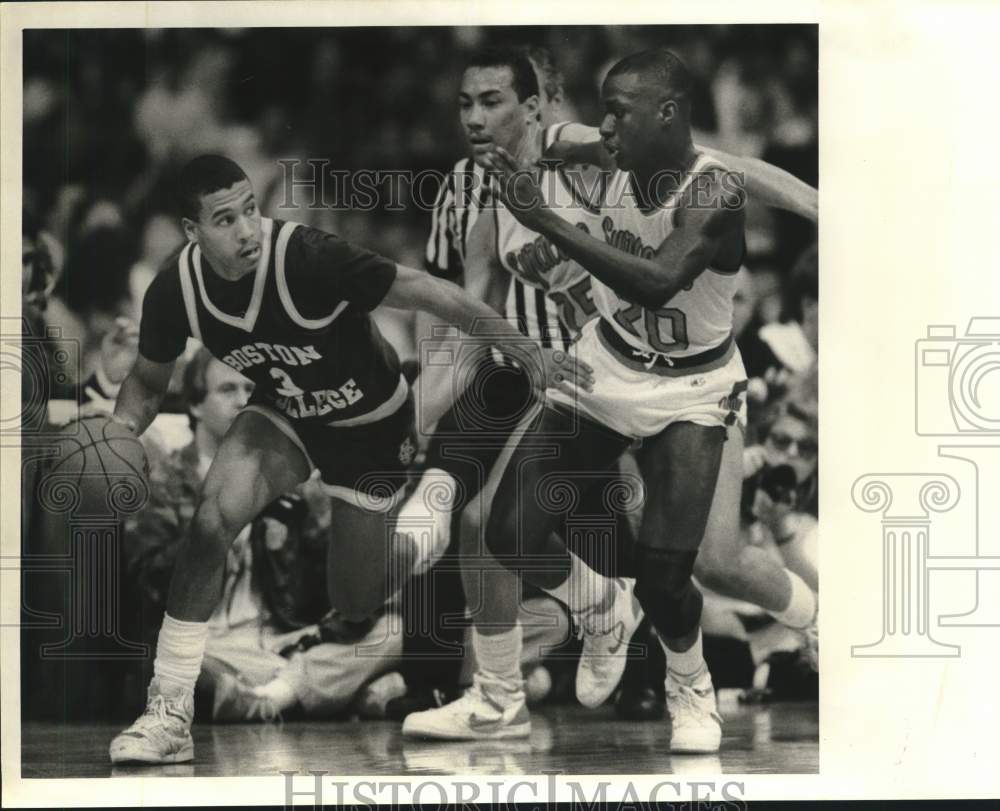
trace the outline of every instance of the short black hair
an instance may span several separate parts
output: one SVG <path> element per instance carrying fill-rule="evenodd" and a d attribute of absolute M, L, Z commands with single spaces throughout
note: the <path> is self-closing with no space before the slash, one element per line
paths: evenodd
<path fill-rule="evenodd" d="M 534 67 L 523 49 L 510 46 L 490 46 L 477 51 L 466 60 L 465 70 L 475 67 L 508 67 L 512 75 L 512 86 L 520 103 L 530 97 L 539 95 L 539 89 L 538 78 Z"/>
<path fill-rule="evenodd" d="M 544 93 L 545 99 L 548 102 L 564 93 L 564 78 L 557 66 L 549 49 L 542 46 L 535 46 L 529 45 L 523 47 L 522 50 L 535 67 L 537 76 L 541 79 L 541 89 Z"/>
<path fill-rule="evenodd" d="M 637 74 L 644 77 L 667 92 L 675 100 L 689 110 L 694 82 L 691 72 L 682 59 L 670 50 L 660 48 L 647 50 L 627 56 L 612 66 L 608 73 L 608 77 L 625 74 Z"/>
<path fill-rule="evenodd" d="M 200 213 L 201 197 L 219 190 L 229 188 L 235 184 L 248 179 L 245 173 L 239 165 L 225 156 L 214 154 L 203 154 L 194 158 L 184 165 L 180 171 L 176 187 L 176 201 L 178 213 L 182 217 L 197 221 Z"/>

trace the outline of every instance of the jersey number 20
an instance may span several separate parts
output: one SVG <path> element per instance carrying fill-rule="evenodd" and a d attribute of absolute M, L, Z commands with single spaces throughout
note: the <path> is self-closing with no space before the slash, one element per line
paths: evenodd
<path fill-rule="evenodd" d="M 686 349 L 689 345 L 686 324 L 686 316 L 681 310 L 674 308 L 662 308 L 655 310 L 644 309 L 640 305 L 634 304 L 628 308 L 615 313 L 615 319 L 622 327 L 635 336 L 646 341 L 654 351 L 664 353 Z M 638 326 L 642 321 L 645 335 L 641 333 Z"/>

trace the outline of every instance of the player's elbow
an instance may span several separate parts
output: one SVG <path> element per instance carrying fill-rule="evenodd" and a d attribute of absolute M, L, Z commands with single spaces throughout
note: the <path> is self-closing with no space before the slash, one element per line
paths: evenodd
<path fill-rule="evenodd" d="M 677 291 L 676 285 L 665 281 L 653 280 L 643 285 L 633 297 L 633 302 L 648 310 L 655 310 L 665 306 Z"/>

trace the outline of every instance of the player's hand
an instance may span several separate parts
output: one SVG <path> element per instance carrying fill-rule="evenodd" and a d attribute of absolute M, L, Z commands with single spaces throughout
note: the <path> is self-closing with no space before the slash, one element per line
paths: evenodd
<path fill-rule="evenodd" d="M 496 177 L 500 198 L 505 206 L 518 221 L 529 227 L 537 223 L 545 202 L 533 168 L 520 164 L 507 150 L 495 145 L 482 156 L 483 163 Z"/>
<path fill-rule="evenodd" d="M 547 388 L 555 388 L 572 395 L 576 389 L 581 388 L 588 392 L 593 390 L 594 376 L 592 367 L 575 357 L 573 353 L 559 349 L 547 348 L 541 348 L 541 355 L 543 368 L 538 370 L 541 374 L 542 379 L 536 382 L 537 387 L 543 391 Z"/>
<path fill-rule="evenodd" d="M 794 510 L 792 505 L 784 502 L 777 502 L 761 489 L 755 493 L 752 511 L 754 516 L 771 531 L 776 538 L 785 537 L 788 533 L 788 518 Z"/>

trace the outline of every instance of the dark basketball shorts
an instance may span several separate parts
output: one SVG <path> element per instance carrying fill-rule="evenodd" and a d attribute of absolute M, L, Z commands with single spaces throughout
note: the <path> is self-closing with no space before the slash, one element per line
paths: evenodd
<path fill-rule="evenodd" d="M 458 481 L 459 499 L 454 506 L 457 514 L 483 489 L 492 470 L 502 456 L 509 457 L 510 451 L 504 452 L 509 444 L 516 441 L 514 433 L 520 434 L 532 429 L 541 415 L 540 403 L 528 377 L 520 369 L 486 360 L 478 369 L 473 381 L 451 409 L 440 420 L 427 452 L 426 467 L 444 469 Z M 573 551 L 602 573 L 615 576 L 626 575 L 635 540 L 628 509 L 616 509 L 617 501 L 630 501 L 615 494 L 641 485 L 636 476 L 626 474 L 616 465 L 609 469 L 578 477 L 574 483 L 583 487 L 576 513 L 585 517 L 587 525 L 609 525 L 608 530 L 595 540 L 597 533 L 568 532 L 564 539 Z M 545 445 L 571 440 L 574 430 L 563 437 L 553 436 L 539 442 Z"/>
<path fill-rule="evenodd" d="M 408 478 L 407 472 L 417 452 L 417 440 L 413 396 L 407 393 L 402 403 L 390 413 L 374 422 L 345 427 L 331 426 L 320 421 L 289 420 L 263 398 L 252 397 L 244 410 L 258 413 L 270 420 L 303 451 L 312 469 L 318 470 L 325 489 L 329 495 L 368 510 L 383 512 L 393 509 L 402 498 Z"/>
<path fill-rule="evenodd" d="M 439 421 L 427 450 L 426 467 L 445 470 L 458 481 L 462 501 L 469 501 L 482 489 L 490 472 L 513 433 L 523 421 L 538 410 L 538 399 L 527 376 L 521 369 L 488 359 L 479 364 L 469 385 L 453 406 Z"/>

